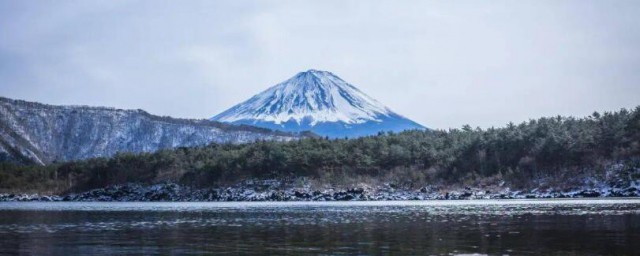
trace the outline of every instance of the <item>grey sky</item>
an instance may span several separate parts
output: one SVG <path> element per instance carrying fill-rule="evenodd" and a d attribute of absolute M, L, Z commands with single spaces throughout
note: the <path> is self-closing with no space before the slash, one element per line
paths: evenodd
<path fill-rule="evenodd" d="M 459 127 L 464 124 L 486 127 L 558 114 L 584 116 L 595 111 L 608 111 L 640 106 L 640 1 L 312 1 L 34 1 L 0 0 L 0 96 L 58 104 L 81 104 L 144 109 L 154 114 L 196 118 L 208 118 L 297 73 L 311 68 L 331 71 L 397 112 L 431 128 Z"/>

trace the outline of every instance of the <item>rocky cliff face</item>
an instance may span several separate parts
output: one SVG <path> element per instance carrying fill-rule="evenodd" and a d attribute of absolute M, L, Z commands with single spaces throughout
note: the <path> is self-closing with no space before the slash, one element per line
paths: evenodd
<path fill-rule="evenodd" d="M 275 132 L 265 129 L 247 126 L 238 126 L 205 120 L 192 120 L 155 116 L 141 110 L 124 110 L 100 107 L 74 106 L 55 106 L 0 97 L 0 162 L 5 161 L 44 164 L 63 161 L 110 156 L 118 152 L 150 152 L 165 148 L 198 146 L 213 143 L 243 143 L 258 140 L 291 140 L 298 137 L 289 133 Z"/>

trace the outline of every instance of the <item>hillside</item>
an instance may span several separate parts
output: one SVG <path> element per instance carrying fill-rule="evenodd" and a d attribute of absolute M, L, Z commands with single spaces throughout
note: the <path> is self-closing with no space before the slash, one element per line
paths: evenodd
<path fill-rule="evenodd" d="M 503 128 L 476 129 L 466 126 L 461 129 L 412 131 L 395 134 L 383 134 L 355 139 L 338 139 L 310 138 L 287 142 L 266 141 L 244 144 L 213 144 L 201 147 L 164 150 L 155 153 L 133 154 L 119 154 L 110 159 L 102 158 L 43 166 L 30 166 L 18 167 L 7 164 L 0 166 L 0 190 L 11 191 L 21 190 L 78 191 L 132 182 L 147 184 L 169 181 L 196 187 L 205 187 L 228 184 L 246 179 L 283 179 L 306 177 L 321 185 L 390 183 L 400 187 L 417 188 L 428 185 L 465 186 L 508 186 L 512 188 L 567 188 L 584 185 L 633 186 L 640 183 L 640 106 L 634 110 L 623 110 L 601 114 L 597 113 L 585 118 L 561 117 L 542 118 L 517 125 L 510 124 Z"/>
<path fill-rule="evenodd" d="M 207 120 L 192 120 L 155 116 L 141 110 L 125 110 L 101 107 L 75 106 L 55 106 L 0 97 L 0 162 L 7 161 L 22 163 L 46 164 L 98 157 L 108 157 L 120 152 L 153 152 L 161 149 L 199 146 L 211 143 L 244 143 L 259 140 L 290 140 L 296 138 L 294 135 L 255 127 L 231 125 Z"/>

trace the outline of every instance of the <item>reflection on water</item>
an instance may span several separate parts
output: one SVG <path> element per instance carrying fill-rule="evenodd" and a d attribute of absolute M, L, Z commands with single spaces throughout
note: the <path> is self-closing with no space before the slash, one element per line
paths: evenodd
<path fill-rule="evenodd" d="M 278 255 L 321 254 L 420 254 L 449 255 L 472 253 L 484 254 L 543 255 L 636 254 L 640 249 L 640 199 L 624 200 L 547 200 L 363 202 L 239 203 L 71 203 L 63 202 L 41 203 L 0 203 L 0 254 L 200 254 L 274 254 Z"/>

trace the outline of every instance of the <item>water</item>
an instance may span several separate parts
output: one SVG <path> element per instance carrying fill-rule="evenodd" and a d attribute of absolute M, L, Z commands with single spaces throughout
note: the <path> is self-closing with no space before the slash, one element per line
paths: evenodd
<path fill-rule="evenodd" d="M 474 254 L 506 255 L 637 255 L 640 251 L 640 199 L 590 200 L 428 201 L 382 202 L 354 202 L 208 203 L 79 203 L 68 202 L 0 203 L 0 254 L 55 254 L 59 255 L 124 254 L 212 254 L 333 255 L 337 254 L 378 255 L 382 254 L 441 255 Z"/>

